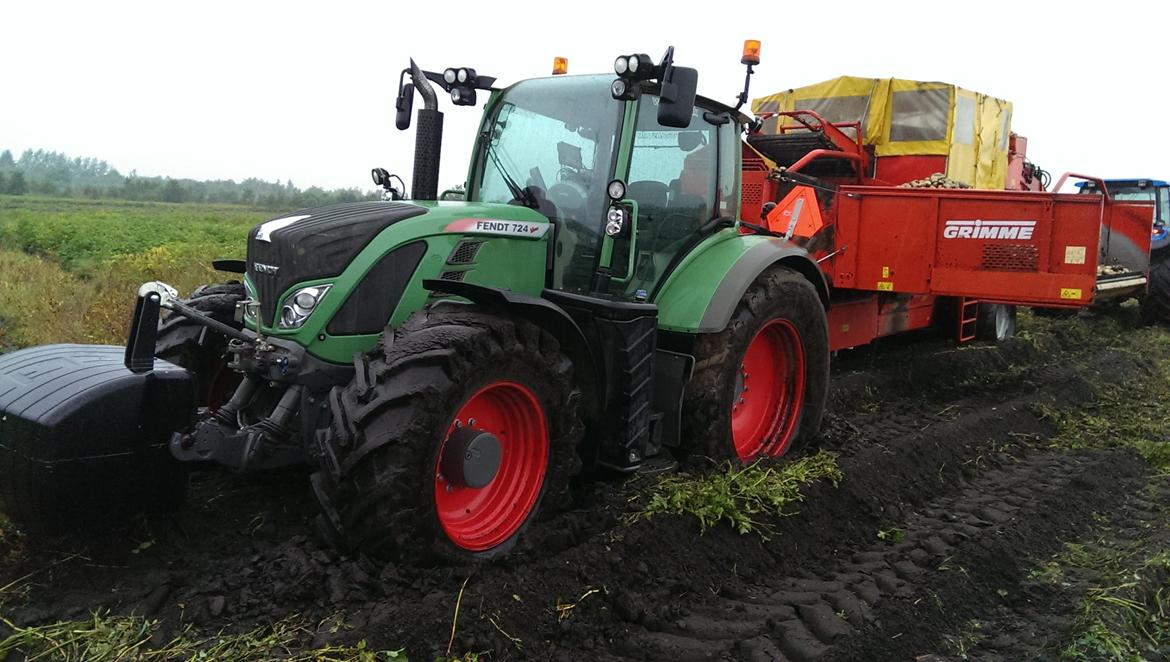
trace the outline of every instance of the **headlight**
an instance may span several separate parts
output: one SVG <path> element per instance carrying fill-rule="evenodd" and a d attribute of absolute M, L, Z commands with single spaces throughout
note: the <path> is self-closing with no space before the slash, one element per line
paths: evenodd
<path fill-rule="evenodd" d="M 612 237 L 616 236 L 621 233 L 625 219 L 625 212 L 621 209 L 617 207 L 611 207 L 607 213 L 607 220 L 605 228 L 606 234 Z"/>
<path fill-rule="evenodd" d="M 302 288 L 293 293 L 286 301 L 282 307 L 278 327 L 284 329 L 293 329 L 300 328 L 312 313 L 329 290 L 332 285 L 319 285 Z"/>

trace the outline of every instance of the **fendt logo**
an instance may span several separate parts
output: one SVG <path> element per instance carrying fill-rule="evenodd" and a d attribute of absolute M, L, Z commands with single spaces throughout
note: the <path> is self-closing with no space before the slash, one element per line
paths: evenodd
<path fill-rule="evenodd" d="M 1036 220 L 949 220 L 944 223 L 943 237 L 949 239 L 1004 239 L 1031 240 L 1036 224 Z"/>
<path fill-rule="evenodd" d="M 279 266 L 277 266 L 257 262 L 253 263 L 254 271 L 259 274 L 264 274 L 275 275 L 279 270 Z"/>

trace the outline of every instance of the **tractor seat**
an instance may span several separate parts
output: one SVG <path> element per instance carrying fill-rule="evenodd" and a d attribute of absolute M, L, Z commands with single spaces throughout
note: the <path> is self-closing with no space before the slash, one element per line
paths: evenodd
<path fill-rule="evenodd" d="M 669 186 L 661 182 L 653 181 L 636 181 L 628 184 L 627 189 L 627 196 L 638 202 L 639 215 L 651 223 L 661 219 L 667 206 Z"/>

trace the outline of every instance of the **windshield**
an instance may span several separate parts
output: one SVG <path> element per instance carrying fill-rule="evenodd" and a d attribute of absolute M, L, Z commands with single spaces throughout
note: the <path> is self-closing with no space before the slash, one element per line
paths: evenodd
<path fill-rule="evenodd" d="M 609 87 L 613 76 L 582 76 L 537 79 L 521 82 L 505 91 L 483 127 L 469 199 L 483 202 L 526 205 L 535 208 L 557 224 L 553 288 L 587 293 L 596 262 L 606 199 L 605 187 L 613 173 L 613 158 L 623 106 L 612 98 Z"/>

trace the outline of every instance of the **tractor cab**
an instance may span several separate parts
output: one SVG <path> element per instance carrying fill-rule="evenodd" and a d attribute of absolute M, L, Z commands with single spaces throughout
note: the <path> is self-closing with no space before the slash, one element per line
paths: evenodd
<path fill-rule="evenodd" d="M 1121 201 L 1134 201 L 1154 203 L 1154 219 L 1151 231 L 1151 252 L 1161 251 L 1170 245 L 1170 230 L 1166 227 L 1170 220 L 1170 185 L 1166 181 L 1147 179 L 1117 179 L 1104 181 L 1106 189 L 1111 198 Z M 1100 187 L 1096 182 L 1087 181 L 1078 183 L 1079 193 L 1086 194 L 1100 194 Z"/>
<path fill-rule="evenodd" d="M 631 99 L 613 98 L 611 76 L 563 76 L 523 81 L 501 92 L 487 107 L 468 177 L 468 201 L 520 205 L 533 208 L 552 221 L 555 231 L 551 246 L 547 287 L 553 290 L 637 302 L 650 301 L 675 261 L 707 233 L 731 224 L 738 214 L 739 130 L 726 107 L 706 99 L 695 99 L 678 127 L 661 124 L 661 86 L 643 83 L 644 92 Z"/>

